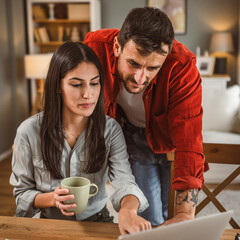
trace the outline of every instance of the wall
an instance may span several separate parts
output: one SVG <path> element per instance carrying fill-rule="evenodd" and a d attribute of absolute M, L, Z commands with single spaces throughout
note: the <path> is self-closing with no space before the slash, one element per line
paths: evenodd
<path fill-rule="evenodd" d="M 102 0 L 101 3 L 101 10 L 102 24 L 102 28 L 120 28 L 126 16 L 132 8 L 140 7 L 144 7 L 146 4 L 146 0 Z"/>
<path fill-rule="evenodd" d="M 209 46 L 210 42 L 211 34 L 216 31 L 230 31 L 233 35 L 235 51 L 231 54 L 228 54 L 228 67 L 227 71 L 231 76 L 232 84 L 237 81 L 237 61 L 238 43 L 239 39 L 238 36 L 239 6 L 239 0 L 206 0 L 202 1 L 194 0 L 187 0 L 187 35 L 179 35 L 175 38 L 181 42 L 185 44 L 189 49 L 195 53 L 196 46 L 200 46 L 202 55 L 205 50 L 209 50 Z"/>
<path fill-rule="evenodd" d="M 26 51 L 25 48 L 26 43 L 24 21 L 24 6 L 22 0 L 0 0 L 0 27 L 1 31 L 0 38 L 0 160 L 5 158 L 10 153 L 17 127 L 23 119 L 27 118 L 28 112 L 28 101 L 27 84 L 24 77 L 23 57 Z"/>
<path fill-rule="evenodd" d="M 228 55 L 228 73 L 230 73 L 232 79 L 232 83 L 236 82 L 237 73 L 237 69 L 238 33 L 239 2 L 239 0 L 201 0 L 203 1 L 195 0 L 187 0 L 187 31 L 185 35 L 176 35 L 176 39 L 186 45 L 189 49 L 195 53 L 196 46 L 200 46 L 202 53 L 206 50 L 209 50 L 210 37 L 212 32 L 217 31 L 231 31 L 233 34 L 235 46 L 235 52 Z M 148 1 L 144 0 L 120 0 L 122 1 L 114 0 L 102 0 L 102 28 L 120 28 L 125 17 L 132 8 L 137 7 L 144 7 Z"/>

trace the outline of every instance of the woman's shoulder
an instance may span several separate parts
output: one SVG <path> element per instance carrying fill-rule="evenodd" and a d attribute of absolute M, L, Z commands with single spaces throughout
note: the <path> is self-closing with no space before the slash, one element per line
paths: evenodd
<path fill-rule="evenodd" d="M 32 134 L 36 132 L 36 131 L 39 132 L 41 119 L 42 119 L 42 113 L 38 113 L 28 118 L 21 123 L 17 130 L 17 133 L 22 134 L 26 134 L 30 133 Z"/>
<path fill-rule="evenodd" d="M 125 142 L 125 141 L 122 129 L 119 123 L 114 119 L 108 116 L 106 116 L 106 123 L 105 134 L 104 134 L 106 146 L 111 147 L 111 146 L 115 146 L 115 148 L 119 146 L 123 146 Z"/>
<path fill-rule="evenodd" d="M 113 118 L 107 115 L 106 116 L 106 129 L 109 128 L 121 128 L 118 122 Z"/>
<path fill-rule="evenodd" d="M 105 136 L 110 135 L 121 134 L 122 130 L 122 129 L 119 123 L 114 119 L 108 116 L 106 116 L 106 121 L 105 132 Z"/>

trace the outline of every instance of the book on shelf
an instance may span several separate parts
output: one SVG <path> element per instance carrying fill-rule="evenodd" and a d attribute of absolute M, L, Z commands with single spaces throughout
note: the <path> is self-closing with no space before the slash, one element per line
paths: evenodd
<path fill-rule="evenodd" d="M 41 38 L 39 33 L 38 28 L 34 28 L 34 35 L 35 41 L 39 43 L 40 41 L 41 43 Z"/>
<path fill-rule="evenodd" d="M 32 10 L 33 18 L 37 20 L 38 19 L 46 19 L 47 17 L 46 7 L 45 9 L 44 6 L 38 5 L 33 5 Z"/>
<path fill-rule="evenodd" d="M 45 27 L 41 27 L 37 28 L 41 41 L 42 42 L 49 42 L 50 41 L 49 36 Z"/>
<path fill-rule="evenodd" d="M 58 40 L 59 42 L 63 41 L 64 30 L 63 26 L 59 25 L 61 26 L 58 26 Z"/>

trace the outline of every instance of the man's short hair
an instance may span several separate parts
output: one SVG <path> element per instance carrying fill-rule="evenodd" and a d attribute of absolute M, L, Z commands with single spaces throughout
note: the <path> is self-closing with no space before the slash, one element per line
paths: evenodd
<path fill-rule="evenodd" d="M 129 40 L 133 40 L 136 45 L 137 43 L 139 53 L 142 55 L 148 55 L 153 52 L 156 52 L 162 54 L 167 52 L 161 47 L 164 45 L 168 45 L 169 51 L 171 50 L 174 38 L 174 32 L 172 24 L 170 20 L 166 14 L 157 8 L 147 7 L 142 8 L 135 8 L 130 11 L 125 20 L 120 30 L 118 39 L 122 49 L 123 49 L 125 45 Z"/>

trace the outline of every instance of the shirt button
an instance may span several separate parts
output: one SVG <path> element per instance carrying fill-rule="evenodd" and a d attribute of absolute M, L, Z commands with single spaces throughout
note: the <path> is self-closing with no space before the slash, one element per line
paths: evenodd
<path fill-rule="evenodd" d="M 148 99 L 149 97 L 149 95 L 147 95 L 146 94 L 145 99 Z"/>

